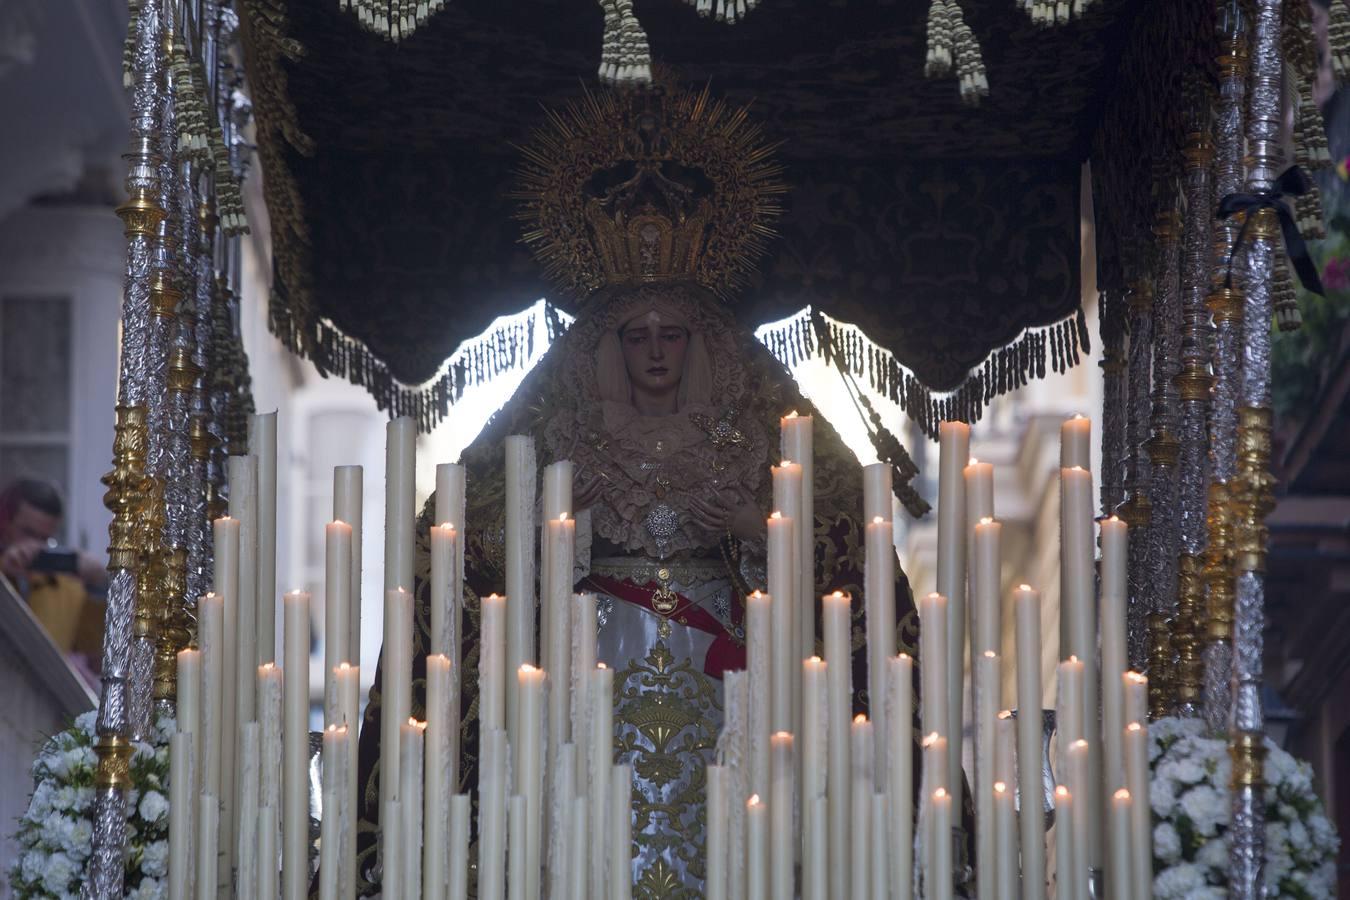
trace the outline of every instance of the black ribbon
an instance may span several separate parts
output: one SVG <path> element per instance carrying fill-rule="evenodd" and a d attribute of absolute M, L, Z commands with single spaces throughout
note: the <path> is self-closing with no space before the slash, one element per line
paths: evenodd
<path fill-rule="evenodd" d="M 1218 220 L 1224 220 L 1236 213 L 1246 213 L 1229 254 L 1225 287 L 1231 287 L 1233 262 L 1246 237 L 1247 231 L 1257 211 L 1266 208 L 1274 210 L 1278 217 L 1287 253 L 1302 285 L 1313 294 L 1324 295 L 1324 289 L 1316 266 L 1309 253 L 1307 245 L 1284 198 L 1301 196 L 1312 190 L 1312 183 L 1307 174 L 1298 166 L 1291 166 L 1278 177 L 1271 191 L 1264 192 L 1228 194 L 1220 201 L 1217 214 Z"/>

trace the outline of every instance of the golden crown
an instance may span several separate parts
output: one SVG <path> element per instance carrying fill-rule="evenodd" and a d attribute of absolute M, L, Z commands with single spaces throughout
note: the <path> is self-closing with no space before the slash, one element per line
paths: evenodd
<path fill-rule="evenodd" d="M 743 286 L 773 233 L 771 225 L 780 213 L 781 169 L 771 158 L 772 150 L 744 108 L 734 109 L 702 92 L 672 90 L 657 86 L 640 90 L 594 94 L 588 91 L 581 100 L 549 112 L 546 124 L 525 148 L 517 198 L 523 204 L 519 217 L 528 223 L 524 239 L 545 269 L 545 275 L 573 299 L 583 300 L 602 287 L 672 280 L 692 280 L 725 299 Z"/>

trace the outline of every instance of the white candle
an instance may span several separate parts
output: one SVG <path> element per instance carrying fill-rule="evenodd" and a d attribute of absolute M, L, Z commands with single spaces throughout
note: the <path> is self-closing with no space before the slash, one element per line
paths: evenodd
<path fill-rule="evenodd" d="M 798 741 L 800 748 L 802 780 L 799 791 L 804 800 L 801 804 L 804 816 L 816 796 L 825 796 L 828 770 L 827 665 L 819 656 L 813 656 L 802 661 L 803 679 L 803 729 Z"/>
<path fill-rule="evenodd" d="M 460 525 L 465 524 L 466 481 L 464 468 L 461 464 L 444 463 L 436 465 L 436 484 L 435 521 Z"/>
<path fill-rule="evenodd" d="M 549 704 L 549 750 L 556 755 L 557 746 L 571 741 L 571 705 L 573 616 L 574 608 L 572 572 L 575 541 L 575 519 L 560 518 L 545 521 L 545 534 L 548 551 L 545 555 L 545 588 L 543 602 L 548 612 L 549 667 L 545 668 L 550 679 Z"/>
<path fill-rule="evenodd" d="M 727 798 L 724 783 L 725 767 L 710 763 L 706 768 L 707 792 L 707 817 L 705 849 L 706 861 L 705 900 L 727 900 L 728 839 L 727 830 Z"/>
<path fill-rule="evenodd" d="M 482 900 L 504 900 L 506 820 L 506 732 L 501 729 L 493 729 L 484 733 L 480 758 L 479 801 L 479 866 L 478 897 Z"/>
<path fill-rule="evenodd" d="M 397 589 L 412 590 L 414 577 L 413 556 L 416 513 L 415 496 L 415 453 L 416 429 L 412 418 L 404 416 L 393 419 L 386 424 L 385 520 L 384 585 L 386 591 Z"/>
<path fill-rule="evenodd" d="M 1088 844 L 1087 833 L 1092 823 L 1086 822 L 1087 805 L 1080 799 L 1096 787 L 1089 778 L 1089 743 L 1084 740 L 1077 740 L 1070 744 L 1067 761 L 1060 764 L 1067 770 L 1063 779 L 1076 802 L 1069 839 L 1073 842 L 1073 891 L 1078 900 L 1088 900 Z"/>
<path fill-rule="evenodd" d="M 277 840 L 279 829 L 277 809 L 271 802 L 259 807 L 258 856 L 260 862 L 258 866 L 257 900 L 276 900 L 278 895 L 279 879 Z"/>
<path fill-rule="evenodd" d="M 410 714 L 411 704 L 411 681 L 413 597 L 409 591 L 396 588 L 385 591 L 384 620 L 384 640 L 382 682 L 383 700 L 381 707 L 381 746 L 385 748 L 381 756 L 381 768 L 380 795 L 387 800 L 397 797 L 400 778 L 401 760 L 397 749 L 400 745 L 399 730 Z"/>
<path fill-rule="evenodd" d="M 1040 595 L 1027 585 L 1022 585 L 1014 592 L 1017 668 L 1017 757 L 1022 760 L 1040 760 L 1042 752 L 1042 721 L 1041 636 Z M 1020 804 L 1019 825 L 1022 866 L 1023 900 L 1044 900 L 1046 884 L 1044 833 L 1044 809 L 1040 800 L 1043 790 L 1039 765 L 1019 766 L 1019 792 L 1024 801 Z"/>
<path fill-rule="evenodd" d="M 1062 601 L 1065 605 L 1069 653 L 1078 657 L 1085 665 L 1082 699 L 1084 736 L 1100 733 L 1098 670 L 1098 638 L 1095 583 L 1093 512 L 1094 506 L 1092 473 L 1084 467 L 1061 468 L 1061 527 Z M 1102 825 L 1104 820 L 1100 751 L 1094 740 L 1090 747 L 1088 761 L 1090 784 L 1075 795 L 1074 799 L 1085 818 L 1086 866 L 1101 868 L 1103 851 Z"/>
<path fill-rule="evenodd" d="M 884 697 L 888 660 L 896 654 L 895 571 L 896 559 L 893 526 L 889 519 L 873 519 L 865 525 L 865 593 L 868 666 L 868 682 L 871 696 Z M 887 710 L 884 702 L 871 704 L 875 743 L 874 756 L 877 760 L 884 759 L 888 734 Z M 874 790 L 884 792 L 887 774 L 886 765 L 876 765 L 874 773 Z"/>
<path fill-rule="evenodd" d="M 283 726 L 282 893 L 284 900 L 304 900 L 307 894 L 309 876 L 307 847 L 308 839 L 308 723 L 309 701 L 308 672 L 310 628 L 310 594 L 293 590 L 284 596 L 284 644 L 283 665 L 285 673 L 283 691 L 284 722 Z M 391 741 L 386 747 L 393 749 L 398 745 Z M 384 754 L 386 759 L 397 752 Z"/>
<path fill-rule="evenodd" d="M 963 470 L 967 502 L 967 522 L 976 523 L 983 519 L 994 517 L 994 495 L 993 464 L 972 458 Z"/>
<path fill-rule="evenodd" d="M 536 663 L 539 659 L 535 647 L 535 608 L 537 463 L 533 439 L 526 435 L 509 435 L 505 441 L 505 593 L 508 602 L 505 611 L 503 673 L 513 673 L 524 663 Z M 541 634 L 551 636 L 559 626 L 564 636 L 571 636 L 567 623 L 553 623 L 550 604 L 565 602 L 571 593 L 570 564 L 565 588 L 553 584 L 554 577 L 548 561 L 552 543 L 547 532 L 544 537 L 547 542 L 541 549 L 543 567 L 539 584 L 543 606 Z M 505 685 L 504 714 L 509 737 L 515 710 L 515 683 Z M 545 657 L 543 667 L 552 679 L 561 674 L 554 661 Z M 544 503 L 560 502 L 559 490 L 545 490 Z M 554 485 L 561 476 L 545 471 L 545 485 Z M 544 519 L 552 522 L 569 509 Z M 570 472 L 566 483 L 570 489 Z"/>
<path fill-rule="evenodd" d="M 891 856 L 891 870 L 890 881 L 901 900 L 907 900 L 912 885 L 913 843 L 913 661 L 907 654 L 900 654 L 888 660 L 887 705 L 889 738 L 885 758 L 890 769 L 887 779 L 889 810 L 888 838 L 895 851 Z"/>
<path fill-rule="evenodd" d="M 1058 753 L 1061 760 L 1067 758 L 1068 747 L 1074 742 L 1084 738 L 1083 698 L 1084 694 L 1085 670 L 1084 663 L 1074 655 L 1057 665 L 1057 699 L 1056 730 L 1058 738 Z M 1070 791 L 1075 790 L 1071 784 Z"/>
<path fill-rule="evenodd" d="M 596 666 L 597 618 L 595 593 L 585 592 L 572 595 L 573 651 L 573 666 L 570 689 L 573 700 L 571 739 L 577 748 L 576 767 L 578 785 L 585 785 L 589 779 L 591 770 L 591 678 Z M 602 714 L 610 713 L 607 708 Z"/>
<path fill-rule="evenodd" d="M 208 792 L 202 794 L 197 810 L 198 818 L 198 827 L 196 893 L 197 900 L 216 900 L 218 892 L 221 888 L 219 884 L 218 861 L 220 849 L 218 838 L 219 806 L 217 798 Z"/>
<path fill-rule="evenodd" d="M 359 712 L 360 668 L 344 662 L 331 671 L 330 677 L 333 681 L 338 717 L 334 724 L 344 727 L 348 744 L 342 769 L 346 782 L 346 794 L 343 801 L 348 828 L 343 840 L 342 866 L 339 878 L 339 895 L 346 900 L 354 900 L 356 893 L 356 863 L 354 833 L 359 801 L 358 775 L 359 743 Z M 454 730 L 457 741 L 458 730 L 457 726 Z"/>
<path fill-rule="evenodd" d="M 232 872 L 234 863 L 234 820 L 236 788 L 238 725 L 238 684 L 237 679 L 239 623 L 240 523 L 236 518 L 216 519 L 214 526 L 214 592 L 221 598 L 223 610 L 221 648 L 221 697 L 220 732 L 205 739 L 219 742 L 218 752 L 219 758 L 212 787 L 221 805 L 216 832 L 223 843 L 221 871 Z"/>
<path fill-rule="evenodd" d="M 1011 710 L 1003 710 L 997 713 L 995 721 L 993 779 L 1008 785 L 1010 790 L 1015 787 L 1015 757 L 1017 737 L 1016 732 L 1016 721 Z"/>
<path fill-rule="evenodd" d="M 973 659 L 975 722 L 975 750 L 976 754 L 974 787 L 976 822 L 976 857 L 977 897 L 991 897 L 994 891 L 996 841 L 994 817 L 994 796 L 992 785 L 996 779 L 994 772 L 995 758 L 994 747 L 995 731 L 1001 691 L 1000 678 L 1001 658 L 992 651 L 985 651 Z"/>
<path fill-rule="evenodd" d="M 1152 859 L 1152 833 L 1149 786 L 1148 739 L 1146 726 L 1140 722 L 1131 722 L 1124 731 L 1124 758 L 1127 788 L 1132 798 L 1139 798 L 1131 802 L 1130 825 L 1131 884 L 1134 898 L 1144 900 L 1151 897 L 1153 884 Z"/>
<path fill-rule="evenodd" d="M 192 731 L 179 730 L 170 738 L 170 790 L 168 891 L 170 900 L 184 900 L 192 896 L 191 877 L 194 859 L 193 849 L 194 789 L 194 735 Z"/>
<path fill-rule="evenodd" d="M 259 539 L 258 492 L 258 458 L 254 455 L 227 457 L 230 518 L 239 523 L 239 537 L 236 627 L 236 722 L 240 725 L 254 718 L 253 674 L 258 663 L 275 658 L 275 611 L 271 610 L 270 626 L 266 635 L 262 634 L 265 618 L 261 607 L 276 601 L 270 596 L 260 596 L 258 576 Z"/>
<path fill-rule="evenodd" d="M 758 794 L 754 794 L 748 800 L 746 806 L 747 837 L 746 856 L 747 900 L 769 900 L 769 888 L 767 811 Z"/>
<path fill-rule="evenodd" d="M 959 799 L 962 781 L 962 736 L 964 681 L 962 674 L 966 637 L 966 575 L 969 537 L 963 471 L 969 460 L 970 429 L 966 423 L 950 421 L 939 424 L 939 488 L 938 511 L 937 592 L 946 597 L 945 674 L 938 683 L 946 685 L 947 726 L 939 731 L 949 739 L 949 792 Z M 925 688 L 924 697 L 931 696 L 932 690 Z"/>
<path fill-rule="evenodd" d="M 805 855 L 807 860 L 803 867 L 803 900 L 827 900 L 829 879 L 827 859 L 827 840 L 828 812 L 827 799 L 823 794 L 813 797 L 810 803 L 808 816 L 804 829 L 806 836 Z"/>
<path fill-rule="evenodd" d="M 945 686 L 950 675 L 948 657 L 947 627 L 949 623 L 947 598 L 939 593 L 931 593 L 919 599 L 918 610 L 921 624 L 920 639 L 921 684 L 927 686 Z M 950 723 L 959 720 L 953 715 L 956 711 L 949 706 L 950 695 L 946 690 L 924 687 L 921 699 L 922 725 L 925 734 L 935 733 L 946 736 L 951 727 Z M 942 783 L 950 776 L 950 771 Z"/>
<path fill-rule="evenodd" d="M 324 625 L 325 671 L 330 671 L 341 663 L 356 658 L 353 652 L 360 649 L 351 647 L 349 629 L 352 586 L 351 577 L 352 527 L 344 522 L 336 521 L 325 525 L 325 614 Z"/>
<path fill-rule="evenodd" d="M 995 874 L 992 880 L 996 892 L 992 895 L 998 900 L 1017 900 L 1018 876 L 1018 860 L 1015 839 L 1015 814 L 1013 794 L 1004 781 L 996 781 L 993 786 L 994 827 L 995 835 Z"/>
<path fill-rule="evenodd" d="M 768 599 L 772 597 L 772 612 L 767 619 L 770 625 L 769 710 L 768 728 L 772 731 L 787 731 L 794 728 L 794 693 L 791 680 L 795 670 L 793 659 L 796 648 L 793 635 L 796 577 L 794 562 L 796 547 L 794 520 L 776 510 L 767 520 L 767 549 Z M 779 469 L 775 468 L 775 478 L 777 483 Z"/>
<path fill-rule="evenodd" d="M 592 832 L 599 837 L 608 833 L 607 822 L 609 811 L 609 781 L 613 766 L 613 708 L 613 671 L 600 662 L 591 670 L 589 679 L 590 729 L 589 751 L 591 765 L 589 779 L 589 808 L 593 821 Z M 607 890 L 607 872 L 608 848 L 605 839 L 597 837 L 590 842 L 591 889 L 593 896 L 603 897 Z"/>
<path fill-rule="evenodd" d="M 853 719 L 850 738 L 852 764 L 850 841 L 851 866 L 850 887 L 854 900 L 871 900 L 871 799 L 873 792 L 873 743 L 872 724 L 865 715 L 860 714 Z"/>
<path fill-rule="evenodd" d="M 973 550 L 970 583 L 972 602 L 971 652 L 973 657 L 988 651 L 1002 654 L 1001 583 L 1001 524 L 987 517 L 976 522 L 973 534 Z"/>
<path fill-rule="evenodd" d="M 345 776 L 341 769 L 340 754 L 344 753 L 347 743 L 346 729 L 331 724 L 324 730 L 321 764 L 322 806 L 323 813 L 320 825 L 320 900 L 338 900 L 341 862 L 342 832 L 348 826 L 341 814 L 342 796 L 345 791 Z"/>
<path fill-rule="evenodd" d="M 774 504 L 793 518 L 798 547 L 794 557 L 798 580 L 794 595 L 796 603 L 793 632 L 797 643 L 793 658 L 794 662 L 809 657 L 815 652 L 814 607 L 816 592 L 814 577 L 814 421 L 811 415 L 796 415 L 795 411 L 780 420 L 781 458 L 792 461 L 801 467 L 800 502 L 791 512 L 779 504 Z M 794 671 L 794 710 L 800 710 L 799 684 Z M 794 719 L 795 734 L 801 732 L 800 722 Z"/>
<path fill-rule="evenodd" d="M 893 502 L 892 471 L 890 465 L 883 463 L 876 463 L 863 466 L 863 521 L 870 522 L 878 518 L 888 521 L 893 519 Z"/>
<path fill-rule="evenodd" d="M 198 637 L 202 655 L 201 668 L 201 723 L 197 744 L 200 793 L 219 797 L 221 785 L 222 752 L 226 743 L 223 738 L 224 730 L 223 702 L 225 670 L 224 661 L 223 597 L 209 592 L 198 600 Z"/>
<path fill-rule="evenodd" d="M 201 728 L 202 704 L 202 669 L 201 650 L 185 649 L 176 654 L 176 694 L 175 698 L 176 732 L 198 733 Z"/>
<path fill-rule="evenodd" d="M 249 721 L 242 726 L 240 737 L 240 773 L 237 803 L 236 848 L 236 876 L 241 900 L 252 900 L 257 881 L 257 830 L 259 799 L 260 754 L 260 727 L 258 721 Z"/>
<path fill-rule="evenodd" d="M 505 730 L 506 635 L 505 630 L 506 599 L 495 593 L 481 599 L 479 682 L 479 715 L 483 730 Z"/>
<path fill-rule="evenodd" d="M 1091 420 L 1080 415 L 1075 415 L 1062 424 L 1060 433 L 1061 443 L 1060 467 L 1065 468 L 1077 467 L 1090 470 L 1091 448 Z"/>
<path fill-rule="evenodd" d="M 548 763 L 551 768 L 547 790 L 547 802 L 549 806 L 549 845 L 546 851 L 546 869 L 550 880 L 545 892 L 551 897 L 567 897 L 570 892 L 571 879 L 570 872 L 572 832 L 571 825 L 571 800 L 576 794 L 575 745 L 567 743 L 559 747 L 556 755 Z"/>
<path fill-rule="evenodd" d="M 533 898 L 539 895 L 541 864 L 540 853 L 544 812 L 543 762 L 545 713 L 545 672 L 529 664 L 523 664 L 518 671 L 518 719 L 516 731 L 520 745 L 515 754 L 519 767 L 515 775 L 516 780 L 515 793 L 521 796 L 526 822 L 524 855 L 526 862 L 526 877 L 525 896 Z"/>
<path fill-rule="evenodd" d="M 1120 520 L 1113 516 L 1101 523 L 1102 564 L 1101 569 L 1101 624 L 1102 734 L 1120 735 L 1126 723 L 1124 676 L 1128 668 L 1126 645 L 1126 621 L 1127 587 L 1125 579 L 1128 527 Z M 1105 786 L 1111 792 L 1124 784 L 1123 760 L 1119 741 L 1107 740 L 1102 743 Z"/>
<path fill-rule="evenodd" d="M 456 576 L 458 570 L 459 536 L 454 526 L 448 523 L 430 527 L 431 548 L 430 559 L 431 592 L 430 627 L 430 652 L 449 658 L 454 645 L 458 643 L 459 608 Z"/>
<path fill-rule="evenodd" d="M 424 843 L 422 866 L 422 896 L 439 900 L 444 897 L 446 888 L 445 847 L 448 840 L 449 798 L 457 786 L 457 771 L 453 762 L 451 731 L 458 735 L 459 723 L 457 715 L 451 719 L 450 690 L 450 661 L 446 656 L 434 654 L 426 658 L 426 710 L 427 718 L 424 742 L 424 774 L 423 791 L 425 818 L 423 829 Z"/>
<path fill-rule="evenodd" d="M 1110 838 L 1109 880 L 1111 897 L 1131 898 L 1131 876 L 1130 835 L 1132 811 L 1131 795 L 1128 790 L 1118 789 L 1112 796 L 1109 824 Z"/>
<path fill-rule="evenodd" d="M 1080 866 L 1076 855 L 1078 848 L 1073 836 L 1077 817 L 1074 811 L 1074 804 L 1071 791 L 1061 784 L 1055 790 L 1056 821 L 1054 826 L 1056 846 L 1056 879 L 1058 900 L 1078 900 L 1080 895 L 1078 889 L 1078 874 Z"/>
<path fill-rule="evenodd" d="M 527 896 L 527 879 L 528 863 L 526 829 L 527 825 L 526 812 L 526 799 L 519 795 L 512 795 L 508 802 L 508 860 L 509 870 L 507 879 L 508 889 L 508 900 L 524 900 Z"/>
<path fill-rule="evenodd" d="M 948 746 L 946 738 L 936 733 L 930 733 L 923 738 L 922 747 L 923 777 L 928 786 L 935 790 L 939 788 L 946 788 L 945 779 L 948 774 L 948 769 L 943 763 Z"/>
<path fill-rule="evenodd" d="M 386 894 L 393 898 L 398 898 L 404 896 L 405 888 L 403 883 L 404 873 L 402 862 L 402 838 L 403 818 L 401 802 L 395 797 L 386 799 L 382 802 L 380 821 L 383 861 L 381 888 L 382 895 Z"/>
<path fill-rule="evenodd" d="M 590 833 L 588 825 L 588 799 L 585 795 L 574 796 L 571 803 L 570 827 L 571 835 L 569 847 L 571 854 L 568 870 L 571 877 L 569 896 L 571 900 L 588 900 L 587 884 L 588 880 L 589 846 Z"/>
<path fill-rule="evenodd" d="M 770 748 L 769 744 L 771 715 L 770 704 L 763 701 L 772 694 L 771 617 L 772 602 L 769 595 L 756 591 L 746 598 L 746 639 L 750 697 L 752 701 L 749 708 L 749 790 L 764 797 L 769 795 Z"/>
<path fill-rule="evenodd" d="M 277 412 L 252 415 L 250 422 L 249 449 L 258 458 L 257 531 L 257 563 L 258 631 L 259 663 L 276 660 L 276 603 L 277 497 Z"/>
<path fill-rule="evenodd" d="M 615 764 L 611 774 L 611 800 L 609 820 L 610 828 L 610 900 L 632 900 L 632 839 L 631 835 L 632 819 L 632 766 L 627 764 Z"/>
<path fill-rule="evenodd" d="M 1126 722 L 1139 722 L 1146 725 L 1148 718 L 1148 678 L 1136 672 L 1125 672 L 1122 679 L 1124 693 L 1123 714 Z"/>
<path fill-rule="evenodd" d="M 780 731 L 771 735 L 771 762 L 769 803 L 771 864 L 771 896 L 776 900 L 793 900 L 795 871 L 793 789 L 794 783 L 793 734 Z"/>
<path fill-rule="evenodd" d="M 887 829 L 886 814 L 886 794 L 872 794 L 872 824 L 868 834 L 871 839 L 872 850 L 871 854 L 872 868 L 867 877 L 872 889 L 871 900 L 890 900 L 891 890 L 890 856 L 891 850 L 886 838 Z"/>
<path fill-rule="evenodd" d="M 822 598 L 822 611 L 827 685 L 828 753 L 827 792 L 829 802 L 830 896 L 842 898 L 850 896 L 849 887 L 851 857 L 849 845 L 849 827 L 851 819 L 851 756 L 849 744 L 849 725 L 852 707 L 851 664 L 851 599 L 848 594 L 837 591 Z"/>
<path fill-rule="evenodd" d="M 932 866 L 930 870 L 930 892 L 928 896 L 933 900 L 951 900 L 953 893 L 952 844 L 952 795 L 943 788 L 937 788 L 931 796 L 931 813 L 932 829 L 930 840 Z"/>
<path fill-rule="evenodd" d="M 450 811 L 449 867 L 447 890 L 447 900 L 467 900 L 471 797 L 467 794 L 458 793 L 451 796 Z"/>
<path fill-rule="evenodd" d="M 283 671 L 273 663 L 265 663 L 257 668 L 260 762 L 258 793 L 260 808 L 271 806 L 273 813 L 273 834 L 263 835 L 265 825 L 259 817 L 259 858 L 264 861 L 259 871 L 260 880 L 268 858 L 261 853 L 264 838 L 270 841 L 271 852 L 270 863 L 274 880 L 276 875 L 277 819 L 278 806 L 282 804 L 282 763 L 284 750 L 283 733 Z M 280 883 L 272 885 L 271 895 L 275 897 Z"/>
<path fill-rule="evenodd" d="M 360 664 L 360 637 L 362 578 L 362 565 L 363 469 L 360 465 L 335 466 L 333 477 L 334 488 L 333 519 L 348 524 L 352 530 L 350 561 L 351 571 L 350 582 L 348 640 L 349 660 L 355 665 Z"/>
<path fill-rule="evenodd" d="M 398 863 L 403 869 L 402 883 L 409 893 L 416 893 L 422 882 L 421 864 L 422 858 L 423 790 L 423 775 L 425 723 L 411 718 L 400 729 L 400 771 L 399 800 L 403 822 L 401 829 L 401 858 Z"/>

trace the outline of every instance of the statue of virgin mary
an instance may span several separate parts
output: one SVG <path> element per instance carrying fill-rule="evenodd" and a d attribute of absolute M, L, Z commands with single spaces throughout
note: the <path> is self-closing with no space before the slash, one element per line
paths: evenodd
<path fill-rule="evenodd" d="M 615 671 L 614 760 L 634 765 L 632 877 L 637 898 L 701 896 L 704 873 L 704 768 L 711 760 L 722 719 L 722 673 L 745 667 L 744 597 L 765 585 L 765 519 L 770 509 L 770 466 L 779 463 L 779 417 L 816 412 L 785 369 L 736 318 L 734 299 L 768 234 L 782 188 L 757 128 L 706 94 L 656 91 L 588 96 L 581 104 L 550 115 L 549 125 L 527 150 L 521 193 L 527 240 L 578 316 L 461 457 L 467 480 L 464 619 L 461 624 L 464 689 L 460 790 L 473 790 L 477 771 L 476 684 L 480 597 L 503 588 L 504 576 L 504 440 L 514 433 L 533 437 L 540 469 L 556 460 L 572 460 L 577 524 L 575 588 L 597 596 L 597 657 Z M 815 415 L 815 584 L 817 593 L 843 589 L 861 598 L 863 540 L 860 465 L 823 417 Z M 361 734 L 363 877 L 373 876 L 378 797 L 380 679 L 378 672 Z M 428 635 L 430 502 L 418 527 L 413 714 L 421 716 Z M 917 618 L 903 573 L 896 591 L 900 648 L 917 653 Z M 854 707 L 868 707 L 861 604 L 855 611 Z"/>

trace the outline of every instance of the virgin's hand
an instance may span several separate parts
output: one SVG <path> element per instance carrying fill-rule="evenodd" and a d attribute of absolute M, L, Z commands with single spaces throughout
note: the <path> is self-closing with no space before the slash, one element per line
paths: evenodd
<path fill-rule="evenodd" d="M 734 536 L 743 540 L 756 540 L 763 537 L 766 529 L 763 514 L 745 492 L 737 491 L 734 495 L 718 494 L 709 499 L 694 497 L 690 499 L 690 510 L 696 522 L 709 531 L 717 532 L 728 531 Z"/>

